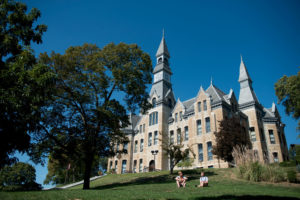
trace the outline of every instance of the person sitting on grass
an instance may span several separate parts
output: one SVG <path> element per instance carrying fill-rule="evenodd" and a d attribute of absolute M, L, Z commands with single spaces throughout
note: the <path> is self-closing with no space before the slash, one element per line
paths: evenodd
<path fill-rule="evenodd" d="M 185 187 L 186 186 L 186 182 L 187 178 L 184 176 L 182 175 L 184 174 L 180 171 L 177 173 L 180 175 L 175 178 L 178 188 L 182 187 L 180 186 Z"/>
<path fill-rule="evenodd" d="M 195 186 L 200 187 L 207 187 L 208 185 L 208 177 L 205 176 L 203 171 L 202 173 L 201 171 L 200 183 L 201 184 L 197 186 L 197 185 Z"/>

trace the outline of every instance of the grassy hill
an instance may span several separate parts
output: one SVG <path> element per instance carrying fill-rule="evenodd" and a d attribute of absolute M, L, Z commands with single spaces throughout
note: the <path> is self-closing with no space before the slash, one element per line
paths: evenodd
<path fill-rule="evenodd" d="M 40 191 L 34 192 L 0 192 L 0 200 L 26 200 L 41 199 L 45 200 L 49 199 L 64 200 L 115 199 L 202 199 L 206 200 L 211 199 L 284 199 L 292 200 L 293 199 L 300 199 L 300 184 L 295 184 L 281 183 L 277 184 L 265 183 L 257 183 L 240 180 L 235 179 L 232 172 L 233 169 L 206 169 L 206 174 L 209 178 L 209 187 L 205 188 L 195 188 L 195 184 L 199 184 L 199 170 L 186 170 L 182 172 L 189 178 L 187 187 L 178 189 L 174 180 L 176 175 L 169 175 L 168 171 L 145 173 L 138 174 L 108 175 L 91 183 L 91 190 L 83 191 L 82 186 L 78 186 L 65 190 Z"/>

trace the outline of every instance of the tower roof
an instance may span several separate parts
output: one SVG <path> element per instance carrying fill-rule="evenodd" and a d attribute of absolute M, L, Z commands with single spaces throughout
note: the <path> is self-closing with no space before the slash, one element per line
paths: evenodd
<path fill-rule="evenodd" d="M 163 31 L 163 33 L 162 39 L 159 46 L 159 47 L 157 51 L 156 56 L 157 57 L 163 54 L 168 56 L 169 58 L 170 56 L 165 40 L 164 33 Z"/>
<path fill-rule="evenodd" d="M 238 81 L 240 82 L 245 80 L 249 80 L 251 83 L 252 81 L 250 77 L 246 67 L 243 60 L 242 56 L 241 56 L 240 71 L 239 75 L 239 79 Z"/>

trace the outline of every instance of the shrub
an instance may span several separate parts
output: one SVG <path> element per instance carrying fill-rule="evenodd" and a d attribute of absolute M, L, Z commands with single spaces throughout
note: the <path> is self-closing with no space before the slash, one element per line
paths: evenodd
<path fill-rule="evenodd" d="M 286 178 L 284 169 L 282 168 L 277 164 L 274 164 L 270 165 L 263 165 L 263 169 L 262 178 L 263 181 L 276 182 L 280 182 L 285 180 Z"/>
<path fill-rule="evenodd" d="M 292 167 L 296 166 L 296 161 L 285 161 L 278 164 L 282 167 Z"/>
<path fill-rule="evenodd" d="M 288 181 L 293 183 L 297 182 L 297 174 L 295 170 L 291 169 L 290 168 L 287 172 L 287 177 Z"/>

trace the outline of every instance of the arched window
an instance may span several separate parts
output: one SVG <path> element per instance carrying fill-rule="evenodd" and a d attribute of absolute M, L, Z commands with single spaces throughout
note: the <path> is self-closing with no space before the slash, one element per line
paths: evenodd
<path fill-rule="evenodd" d="M 166 58 L 164 58 L 164 63 L 168 64 L 168 59 Z"/>
<path fill-rule="evenodd" d="M 153 98 L 152 101 L 153 108 L 157 107 L 156 106 L 156 98 Z"/>
<path fill-rule="evenodd" d="M 162 58 L 161 56 L 158 60 L 158 64 L 162 62 Z"/>

